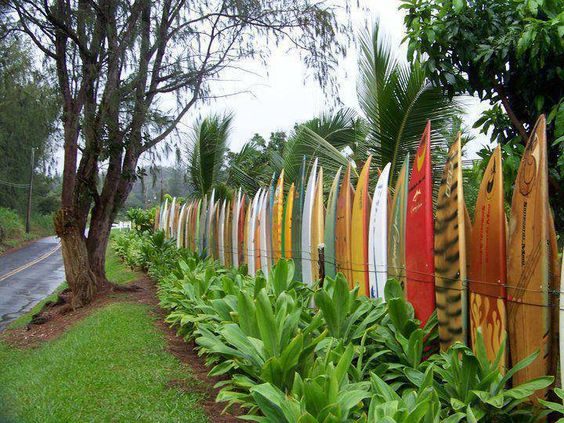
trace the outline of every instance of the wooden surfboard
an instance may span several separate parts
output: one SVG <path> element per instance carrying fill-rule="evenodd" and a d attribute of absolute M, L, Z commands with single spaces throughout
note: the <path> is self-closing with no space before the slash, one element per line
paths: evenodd
<path fill-rule="evenodd" d="M 433 183 L 432 179 L 430 153 L 430 138 L 431 126 L 428 122 L 416 153 L 409 180 L 406 222 L 406 292 L 408 301 L 414 306 L 415 317 L 421 321 L 423 327 L 435 309 L 434 262 Z"/>
<path fill-rule="evenodd" d="M 405 159 L 395 184 L 394 194 L 391 213 L 389 221 L 388 254 L 388 278 L 394 278 L 400 282 L 405 291 L 405 247 L 406 235 L 405 231 L 406 227 L 407 198 L 408 190 L 408 180 L 409 152 Z"/>
<path fill-rule="evenodd" d="M 292 215 L 292 257 L 294 261 L 295 269 L 295 279 L 299 281 L 303 281 L 302 266 L 302 226 L 303 210 L 305 198 L 305 183 L 306 159 L 304 155 L 302 162 L 296 185 Z"/>
<path fill-rule="evenodd" d="M 289 190 L 284 207 L 284 216 L 283 239 L 283 257 L 287 259 L 292 259 L 292 225 L 293 207 L 295 192 L 295 187 L 294 183 L 292 183 Z"/>
<path fill-rule="evenodd" d="M 153 230 L 157 231 L 160 227 L 161 210 L 161 206 L 157 206 L 155 209 L 155 215 L 154 219 Z"/>
<path fill-rule="evenodd" d="M 352 215 L 351 238 L 351 256 L 353 279 L 353 286 L 359 285 L 359 294 L 369 296 L 368 248 L 369 222 L 371 204 L 368 193 L 369 177 L 369 172 L 372 156 L 368 156 L 359 177 L 353 203 Z"/>
<path fill-rule="evenodd" d="M 282 243 L 283 233 L 284 203 L 283 198 L 284 192 L 284 170 L 282 170 L 279 177 L 274 194 L 272 212 L 272 252 L 274 265 L 282 257 L 283 249 Z"/>
<path fill-rule="evenodd" d="M 473 347 L 475 348 L 478 328 L 481 328 L 487 354 L 490 361 L 494 360 L 506 336 L 507 330 L 506 305 L 506 246 L 505 219 L 501 149 L 499 145 L 494 151 L 490 159 L 482 180 L 475 208 L 474 223 L 471 236 L 471 248 L 469 252 L 469 267 L 468 271 L 469 293 L 470 333 Z M 500 369 L 506 369 L 506 353 L 500 363 Z"/>
<path fill-rule="evenodd" d="M 161 219 L 160 229 L 164 231 L 166 237 L 166 233 L 168 225 L 168 199 L 165 199 L 162 209 L 161 214 L 162 214 Z"/>
<path fill-rule="evenodd" d="M 467 319 L 468 315 L 466 284 L 467 274 L 466 249 L 466 228 L 465 207 L 463 193 L 461 150 L 460 133 L 456 140 L 449 149 L 438 194 L 435 227 L 435 283 L 437 312 L 441 350 L 444 351 L 455 342 L 467 343 L 468 329 Z"/>
<path fill-rule="evenodd" d="M 336 241 L 335 234 L 337 214 L 337 201 L 339 194 L 339 185 L 342 168 L 339 168 L 333 180 L 330 190 L 328 198 L 325 223 L 324 242 L 324 260 L 325 276 L 334 278 L 336 274 Z"/>
<path fill-rule="evenodd" d="M 387 281 L 388 225 L 388 187 L 391 164 L 387 163 L 378 179 L 377 184 L 375 188 L 371 207 L 369 229 L 369 238 L 368 242 L 369 248 L 368 254 L 369 270 L 369 289 L 370 297 L 384 299 L 384 289 Z"/>
<path fill-rule="evenodd" d="M 318 173 L 313 200 L 311 224 L 311 255 L 312 259 L 311 263 L 312 269 L 312 279 L 314 282 L 320 280 L 320 270 L 319 247 L 323 244 L 324 238 L 324 215 L 323 192 L 323 168 L 320 166 Z"/>
<path fill-rule="evenodd" d="M 549 298 L 549 302 L 551 310 L 551 355 L 549 367 L 549 375 L 558 375 L 559 366 L 559 360 L 560 352 L 559 343 L 555 341 L 560 338 L 561 329 L 563 324 L 560 315 L 562 306 L 560 302 L 561 282 L 561 263 L 559 259 L 558 252 L 557 237 L 554 222 L 554 217 L 549 205 L 549 225 L 550 255 L 549 260 L 551 264 L 550 277 L 550 289 L 552 294 Z M 562 370 L 561 375 L 562 378 Z"/>
<path fill-rule="evenodd" d="M 227 204 L 226 206 L 225 223 L 224 242 L 226 267 L 232 267 L 233 263 L 233 255 L 232 240 L 231 236 L 232 232 L 232 207 L 231 202 L 226 200 Z"/>
<path fill-rule="evenodd" d="M 303 283 L 309 286 L 313 285 L 312 260 L 311 250 L 312 242 L 312 215 L 314 198 L 317 179 L 317 160 L 316 158 L 311 169 L 307 185 L 304 202 L 302 220 L 301 250 L 302 270 L 302 275 Z"/>
<path fill-rule="evenodd" d="M 548 193 L 548 174 L 545 118 L 543 114 L 537 121 L 529 139 L 518 172 L 513 195 L 508 235 L 507 298 L 508 325 L 511 360 L 513 365 L 538 349 L 542 352 L 533 363 L 513 376 L 513 384 L 517 385 L 537 377 L 547 375 L 549 368 L 549 357 L 551 349 L 551 316 L 549 304 L 550 272 L 550 239 Z M 543 397 L 545 392 L 537 391 L 535 396 Z"/>
<path fill-rule="evenodd" d="M 341 272 L 345 277 L 349 284 L 349 288 L 353 289 L 352 274 L 351 245 L 351 229 L 352 205 L 355 193 L 354 189 L 351 183 L 351 167 L 349 163 L 346 171 L 338 194 L 335 233 L 336 267 L 336 272 Z"/>
<path fill-rule="evenodd" d="M 564 253 L 561 266 L 560 277 L 559 302 L 559 350 L 560 364 L 561 386 L 564 386 L 564 371 L 561 369 L 564 369 L 564 305 L 564 289 L 563 291 L 564 283 Z"/>

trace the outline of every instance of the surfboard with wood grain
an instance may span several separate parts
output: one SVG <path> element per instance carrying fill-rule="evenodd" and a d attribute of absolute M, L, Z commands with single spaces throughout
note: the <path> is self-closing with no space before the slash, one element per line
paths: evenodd
<path fill-rule="evenodd" d="M 226 201 L 224 200 L 220 203 L 221 205 L 219 214 L 218 231 L 218 252 L 220 264 L 225 267 L 225 247 L 224 243 L 225 223 L 225 219 Z"/>
<path fill-rule="evenodd" d="M 470 332 L 473 348 L 476 344 L 478 327 L 481 330 L 488 358 L 493 362 L 507 334 L 506 293 L 506 245 L 504 199 L 501 149 L 499 145 L 494 151 L 489 161 L 481 183 L 475 208 L 471 239 L 471 247 L 469 251 L 469 267 L 468 271 L 469 293 Z M 500 363 L 500 368 L 504 369 L 507 365 L 505 352 Z"/>
<path fill-rule="evenodd" d="M 511 213 L 509 224 L 507 253 L 508 257 L 507 268 L 507 305 L 509 338 L 511 361 L 514 364 L 540 349 L 541 353 L 532 364 L 516 373 L 513 377 L 514 385 L 520 384 L 537 377 L 548 375 L 551 346 L 551 311 L 548 293 L 551 281 L 549 210 L 548 197 L 548 175 L 546 129 L 544 114 L 537 121 L 527 143 L 518 171 L 512 200 Z M 536 396 L 543 398 L 545 391 L 537 391 Z"/>
<path fill-rule="evenodd" d="M 337 215 L 337 202 L 339 194 L 339 185 L 342 168 L 339 168 L 333 180 L 328 197 L 325 222 L 324 241 L 324 260 L 325 276 L 334 278 L 336 274 L 336 239 L 335 234 Z"/>
<path fill-rule="evenodd" d="M 424 325 L 435 310 L 434 247 L 433 187 L 430 152 L 431 146 L 430 141 L 431 125 L 429 121 L 424 131 L 413 162 L 408 188 L 406 223 L 406 293 L 408 301 L 413 305 L 416 318 Z"/>
<path fill-rule="evenodd" d="M 444 351 L 455 342 L 467 343 L 468 329 L 468 311 L 466 286 L 467 272 L 466 249 L 466 227 L 465 208 L 463 192 L 461 151 L 461 138 L 459 134 L 456 140 L 449 149 L 438 193 L 435 227 L 434 253 L 435 257 L 435 283 L 437 314 L 439 325 L 440 350 Z"/>
<path fill-rule="evenodd" d="M 351 231 L 352 205 L 355 193 L 351 180 L 351 167 L 349 163 L 340 187 L 337 202 L 337 208 L 335 232 L 336 268 L 336 272 L 341 272 L 347 280 L 349 284 L 349 288 L 353 289 L 352 276 L 351 243 Z"/>
<path fill-rule="evenodd" d="M 369 226 L 369 221 L 371 204 L 368 193 L 369 183 L 369 173 L 372 156 L 369 156 L 366 161 L 363 167 L 358 180 L 353 202 L 351 230 L 351 254 L 353 286 L 359 285 L 359 295 L 369 296 L 368 248 Z"/>
<path fill-rule="evenodd" d="M 389 220 L 388 241 L 388 278 L 395 278 L 405 290 L 405 249 L 406 235 L 405 231 L 406 227 L 407 198 L 408 190 L 408 180 L 409 152 L 404 161 L 397 178 L 395 186 L 391 212 Z"/>
<path fill-rule="evenodd" d="M 242 194 L 241 199 L 239 211 L 238 236 L 238 253 L 239 267 L 243 264 L 247 264 L 247 238 L 248 240 L 246 229 L 247 231 L 247 217 L 248 215 L 247 198 L 246 194 Z"/>

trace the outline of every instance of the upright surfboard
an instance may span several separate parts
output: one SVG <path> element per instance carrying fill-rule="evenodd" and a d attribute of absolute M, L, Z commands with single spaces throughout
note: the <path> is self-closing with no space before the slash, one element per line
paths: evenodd
<path fill-rule="evenodd" d="M 248 238 L 246 233 L 248 225 L 247 226 L 248 217 L 247 198 L 246 194 L 242 194 L 241 199 L 239 211 L 238 234 L 238 243 L 236 248 L 238 249 L 238 258 L 239 262 L 238 265 L 247 264 L 247 240 Z"/>
<path fill-rule="evenodd" d="M 405 288 L 405 264 L 406 220 L 408 185 L 409 152 L 405 159 L 397 179 L 395 187 L 392 208 L 389 225 L 388 254 L 388 278 L 394 278 L 400 282 L 401 286 Z"/>
<path fill-rule="evenodd" d="M 198 241 L 198 252 L 201 256 L 207 251 L 206 238 L 205 233 L 207 229 L 207 223 L 208 206 L 207 197 L 205 194 L 201 205 L 199 218 Z"/>
<path fill-rule="evenodd" d="M 559 303 L 559 334 L 564 334 L 564 278 L 564 253 L 561 265 Z M 564 369 L 564 335 L 560 335 L 559 338 L 559 349 L 560 365 L 561 373 L 560 371 L 561 379 L 561 386 L 564 386 L 564 371 L 561 370 Z"/>
<path fill-rule="evenodd" d="M 266 191 L 264 195 L 262 201 L 262 205 L 260 215 L 260 256 L 261 268 L 265 277 L 268 278 L 270 270 L 270 260 L 268 248 L 268 230 L 269 224 L 268 215 L 270 196 L 270 192 Z"/>
<path fill-rule="evenodd" d="M 301 249 L 302 275 L 303 283 L 309 286 L 311 286 L 313 282 L 311 249 L 312 219 L 313 204 L 317 179 L 317 160 L 316 158 L 310 172 L 305 195 L 302 219 Z"/>
<path fill-rule="evenodd" d="M 352 215 L 351 238 L 351 257 L 353 273 L 353 286 L 359 285 L 359 294 L 369 296 L 368 246 L 370 210 L 371 206 L 368 192 L 369 184 L 369 172 L 372 156 L 369 156 L 363 167 L 359 177 L 353 203 Z"/>
<path fill-rule="evenodd" d="M 243 230 L 244 248 L 244 253 L 241 259 L 242 264 L 247 265 L 247 271 L 250 276 L 250 272 L 249 253 L 251 247 L 250 242 L 251 217 L 252 213 L 252 205 L 253 201 L 249 196 L 249 201 L 247 205 L 245 210 Z"/>
<path fill-rule="evenodd" d="M 262 223 L 262 209 L 264 200 L 264 196 L 267 195 L 267 190 L 263 189 L 258 199 L 255 212 L 255 227 L 254 240 L 255 246 L 254 251 L 255 269 L 255 273 L 258 272 L 262 265 L 261 260 L 262 255 L 260 250 L 263 248 L 263 244 L 261 242 L 260 230 Z"/>
<path fill-rule="evenodd" d="M 351 242 L 351 231 L 352 205 L 355 193 L 354 189 L 351 183 L 351 166 L 348 164 L 339 192 L 337 202 L 337 209 L 335 233 L 336 265 L 336 271 L 342 273 L 347 280 L 351 289 L 353 288 L 352 275 Z"/>
<path fill-rule="evenodd" d="M 468 314 L 466 284 L 467 269 L 466 252 L 466 214 L 463 193 L 461 150 L 460 133 L 456 140 L 449 149 L 438 194 L 435 227 L 435 283 L 437 312 L 441 350 L 444 351 L 456 341 L 467 344 L 468 326 Z"/>
<path fill-rule="evenodd" d="M 295 195 L 292 213 L 292 256 L 294 260 L 295 268 L 295 279 L 299 281 L 303 281 L 302 266 L 302 222 L 305 197 L 305 184 L 306 159 L 304 155 L 296 183 Z"/>
<path fill-rule="evenodd" d="M 506 245 L 504 201 L 501 150 L 499 145 L 494 151 L 485 170 L 476 202 L 469 255 L 469 267 L 468 272 L 469 292 L 470 333 L 473 347 L 476 345 L 477 329 L 481 328 L 487 354 L 490 361 L 494 360 L 506 336 L 507 330 L 506 305 Z M 500 369 L 506 368 L 506 358 L 505 353 L 500 363 Z"/>
<path fill-rule="evenodd" d="M 232 234 L 232 215 L 231 217 L 232 207 L 230 201 L 226 200 L 225 213 L 224 228 L 223 237 L 225 260 L 225 267 L 231 267 L 233 262 L 232 260 L 233 254 L 231 232 Z"/>
<path fill-rule="evenodd" d="M 232 239 L 232 249 L 233 247 L 232 256 L 232 261 L 235 268 L 239 268 L 239 247 L 239 218 L 241 198 L 241 189 L 239 188 L 236 198 L 233 200 L 232 221 L 232 231 L 231 235 Z"/>
<path fill-rule="evenodd" d="M 336 241 L 335 234 L 337 215 L 337 201 L 339 194 L 339 185 L 342 168 L 339 168 L 333 180 L 330 190 L 328 198 L 325 223 L 324 242 L 324 260 L 325 276 L 334 278 L 336 274 Z"/>
<path fill-rule="evenodd" d="M 186 203 L 182 205 L 182 206 L 179 213 L 179 221 L 177 227 L 177 236 L 176 234 L 177 242 L 177 248 L 181 248 L 184 247 L 184 232 L 185 216 L 186 208 L 187 204 Z"/>
<path fill-rule="evenodd" d="M 311 224 L 311 255 L 312 259 L 311 263 L 312 269 L 312 278 L 314 282 L 320 279 L 320 264 L 319 249 L 324 240 L 324 215 L 323 192 L 323 168 L 320 166 L 318 173 L 313 200 Z"/>
<path fill-rule="evenodd" d="M 534 362 L 513 376 L 513 384 L 517 385 L 537 377 L 547 375 L 549 370 L 551 343 L 551 312 L 549 294 L 551 280 L 549 211 L 548 196 L 548 173 L 545 117 L 541 115 L 538 119 L 527 143 L 517 176 L 513 195 L 508 234 L 507 295 L 507 302 L 509 337 L 511 360 L 513 365 L 540 348 L 541 353 Z M 543 397 L 545 392 L 537 391 L 536 396 Z"/>
<path fill-rule="evenodd" d="M 369 265 L 369 287 L 370 297 L 384 299 L 384 289 L 387 281 L 388 225 L 388 187 L 391 164 L 387 163 L 378 179 L 374 192 L 370 214 L 369 235 L 369 255 L 368 259 Z"/>
<path fill-rule="evenodd" d="M 422 136 L 413 164 L 409 181 L 406 222 L 406 292 L 408 301 L 413 305 L 416 317 L 424 326 L 435 309 L 434 260 L 433 183 L 432 179 L 430 153 L 430 138 L 431 126 L 428 122 Z"/>
<path fill-rule="evenodd" d="M 284 206 L 284 217 L 283 238 L 282 242 L 283 246 L 283 257 L 287 259 L 292 258 L 292 228 L 293 224 L 292 220 L 293 214 L 293 207 L 295 192 L 295 185 L 296 184 L 292 183 L 288 192 Z"/>
<path fill-rule="evenodd" d="M 167 234 L 168 238 L 172 238 L 174 233 L 175 216 L 176 212 L 176 197 L 174 197 L 171 203 L 171 205 L 169 213 L 168 225 Z"/>
<path fill-rule="evenodd" d="M 226 202 L 224 199 L 220 204 L 219 220 L 218 225 L 218 246 L 219 260 L 221 265 L 225 267 L 225 252 L 224 243 L 225 221 L 225 216 Z"/>
<path fill-rule="evenodd" d="M 283 221 L 284 203 L 283 199 L 284 189 L 284 170 L 282 170 L 278 179 L 274 193 L 272 212 L 272 251 L 274 264 L 276 264 L 282 256 L 283 248 L 282 244 L 283 232 Z"/>
<path fill-rule="evenodd" d="M 248 245 L 247 256 L 248 272 L 250 276 L 255 276 L 257 270 L 255 266 L 256 250 L 256 246 L 255 242 L 256 238 L 257 214 L 257 207 L 260 197 L 262 193 L 262 189 L 259 189 L 255 195 L 252 202 L 249 206 L 250 207 L 249 212 L 248 232 L 247 234 L 248 238 L 247 245 Z"/>

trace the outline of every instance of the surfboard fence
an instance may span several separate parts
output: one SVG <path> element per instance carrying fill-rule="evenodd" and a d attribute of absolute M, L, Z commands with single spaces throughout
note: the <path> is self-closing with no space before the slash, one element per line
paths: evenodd
<path fill-rule="evenodd" d="M 544 116 L 540 117 L 531 134 L 517 176 L 509 223 L 504 210 L 502 159 L 499 147 L 494 151 L 484 174 L 472 221 L 464 204 L 460 135 L 450 148 L 444 166 L 438 197 L 433 199 L 430 147 L 431 126 L 428 122 L 413 160 L 406 158 L 393 187 L 389 164 L 377 172 L 370 168 L 370 157 L 361 170 L 355 188 L 351 182 L 351 166 L 326 180 L 316 158 L 307 163 L 304 157 L 298 180 L 286 181 L 283 172 L 268 186 L 251 195 L 239 189 L 230 199 L 218 198 L 215 193 L 179 204 L 176 199 L 162 203 L 157 211 L 155 229 L 164 231 L 166 237 L 176 240 L 177 246 L 217 259 L 224 266 L 245 266 L 252 277 L 260 270 L 266 277 L 280 258 L 293 259 L 296 266 L 295 278 L 314 288 L 324 276 L 334 277 L 338 271 L 344 274 L 351 288 L 358 286 L 362 295 L 384 298 L 383 287 L 389 278 L 398 279 L 414 308 L 416 317 L 424 324 L 436 309 L 442 350 L 459 341 L 471 346 L 479 327 L 483 333 L 488 355 L 493 361 L 507 333 L 508 341 L 501 367 L 516 362 L 539 349 L 543 352 L 533 365 L 518 374 L 519 382 L 548 374 L 556 374 L 558 351 L 557 340 L 560 327 L 560 270 L 553 219 L 548 200 L 548 175 Z"/>

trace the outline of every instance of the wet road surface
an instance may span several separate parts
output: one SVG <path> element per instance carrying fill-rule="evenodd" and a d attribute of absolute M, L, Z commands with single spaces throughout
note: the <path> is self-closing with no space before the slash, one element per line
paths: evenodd
<path fill-rule="evenodd" d="M 54 236 L 38 240 L 18 250 L 0 256 L 0 331 L 10 322 L 29 310 L 41 300 L 53 292 L 64 281 L 64 269 L 59 240 Z"/>

